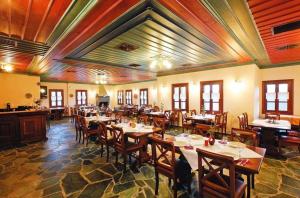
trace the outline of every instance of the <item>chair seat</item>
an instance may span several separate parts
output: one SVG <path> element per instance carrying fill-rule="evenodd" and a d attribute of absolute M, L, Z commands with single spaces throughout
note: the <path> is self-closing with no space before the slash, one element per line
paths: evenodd
<path fill-rule="evenodd" d="M 214 197 L 227 198 L 228 196 L 228 195 L 225 188 L 224 189 L 217 187 L 219 188 L 214 187 L 217 186 L 214 184 L 220 185 L 221 187 L 221 185 L 220 181 L 216 178 L 214 177 L 205 182 L 205 186 L 203 189 L 204 198 L 205 197 Z M 238 198 L 243 196 L 244 192 L 245 192 L 246 184 L 242 181 L 238 179 L 235 179 L 235 193 L 234 197 Z M 230 179 L 228 176 L 224 175 L 223 174 L 223 178 L 228 184 Z"/>
<path fill-rule="evenodd" d="M 300 132 L 298 131 L 288 131 L 287 134 L 288 132 L 288 136 L 297 137 L 299 137 L 300 139 Z"/>
<path fill-rule="evenodd" d="M 280 140 L 284 142 L 289 143 L 300 144 L 300 137 L 286 136 L 281 136 Z"/>

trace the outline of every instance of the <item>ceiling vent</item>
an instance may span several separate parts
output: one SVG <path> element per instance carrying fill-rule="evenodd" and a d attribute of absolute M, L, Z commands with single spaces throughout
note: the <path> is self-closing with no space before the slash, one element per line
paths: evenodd
<path fill-rule="evenodd" d="M 127 43 L 122 43 L 118 45 L 114 48 L 127 52 L 130 52 L 135 50 L 139 48 L 138 46 L 135 46 L 131 44 Z"/>
<path fill-rule="evenodd" d="M 286 32 L 298 29 L 300 28 L 300 21 L 294 21 L 296 22 L 291 22 L 286 24 L 274 27 L 273 28 L 273 34 L 275 35 L 277 34 Z"/>
<path fill-rule="evenodd" d="M 129 64 L 130 67 L 136 68 L 142 66 L 139 64 L 132 63 L 134 64 Z"/>
<path fill-rule="evenodd" d="M 276 47 L 276 49 L 281 51 L 284 50 L 292 49 L 299 48 L 300 46 L 299 44 L 287 44 L 289 45 L 285 45 L 278 47 Z"/>
<path fill-rule="evenodd" d="M 0 49 L 5 50 L 18 52 L 30 54 L 34 55 L 38 55 L 43 56 L 48 51 L 49 47 L 43 44 L 40 44 L 22 40 L 14 38 L 12 38 L 4 36 L 0 36 Z"/>

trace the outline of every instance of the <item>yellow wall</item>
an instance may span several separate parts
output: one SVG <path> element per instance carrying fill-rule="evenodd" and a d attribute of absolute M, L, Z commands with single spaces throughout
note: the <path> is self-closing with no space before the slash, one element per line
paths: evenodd
<path fill-rule="evenodd" d="M 32 106 L 35 99 L 39 99 L 40 97 L 40 87 L 38 83 L 40 82 L 40 77 L 38 76 L 23 75 L 19 74 L 4 73 L 0 73 L 0 108 L 6 108 L 6 103 L 11 103 L 11 107 L 15 107 L 25 105 Z M 30 93 L 32 94 L 32 98 L 28 99 L 25 97 L 26 93 Z"/>
<path fill-rule="evenodd" d="M 75 99 L 76 99 L 75 94 L 76 90 L 87 90 L 88 94 L 88 105 L 96 105 L 96 97 L 97 93 L 99 96 L 99 86 L 97 85 L 86 84 L 68 83 L 45 82 L 41 82 L 42 87 L 43 86 L 47 86 L 48 91 L 48 95 L 47 99 L 42 99 L 42 105 L 48 107 L 49 107 L 49 89 L 63 89 L 64 91 L 64 105 L 67 106 L 73 106 L 76 104 Z M 73 94 L 73 97 L 70 97 L 71 94 Z"/>
<path fill-rule="evenodd" d="M 171 88 L 172 84 L 181 83 L 189 83 L 189 109 L 196 109 L 199 113 L 200 107 L 200 81 L 223 80 L 224 104 L 224 111 L 229 111 L 228 120 L 229 126 L 237 126 L 237 116 L 244 112 L 248 112 L 250 120 L 251 119 L 258 116 L 258 108 L 255 108 L 255 101 L 257 101 L 258 93 L 255 93 L 258 89 L 257 81 L 259 68 L 253 64 L 252 65 L 240 66 L 214 70 L 210 70 L 190 73 L 158 77 L 156 81 L 145 82 L 114 86 L 113 91 L 109 92 L 112 98 L 111 102 L 114 107 L 117 101 L 116 96 L 118 90 L 132 89 L 133 93 L 139 93 L 139 89 L 144 88 L 148 88 L 149 92 L 149 104 L 156 104 L 160 106 L 162 102 L 164 105 L 164 109 L 171 109 Z M 133 104 L 139 104 L 139 99 L 134 99 Z M 240 82 L 236 84 L 236 80 Z"/>

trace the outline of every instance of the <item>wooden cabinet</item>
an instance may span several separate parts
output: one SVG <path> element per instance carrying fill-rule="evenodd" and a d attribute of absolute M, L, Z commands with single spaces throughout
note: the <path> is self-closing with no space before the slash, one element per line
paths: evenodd
<path fill-rule="evenodd" d="M 23 112 L 14 112 L 0 113 L 0 148 L 5 148 L 11 146 L 15 146 L 22 143 L 26 143 L 35 141 L 39 141 L 46 140 L 46 120 L 48 112 L 46 111 L 25 111 Z"/>
<path fill-rule="evenodd" d="M 21 117 L 19 118 L 20 122 L 20 126 L 21 142 L 23 143 L 27 142 L 36 141 L 40 140 L 45 139 L 46 133 L 46 127 L 45 121 L 46 123 L 45 116 L 40 115 L 36 115 L 34 116 L 29 116 Z"/>
<path fill-rule="evenodd" d="M 5 147 L 16 144 L 16 143 L 18 140 L 19 139 L 17 131 L 18 131 L 18 125 L 16 124 L 18 119 L 17 118 L 16 116 L 9 116 L 5 117 L 0 117 L 0 145 L 1 147 Z"/>

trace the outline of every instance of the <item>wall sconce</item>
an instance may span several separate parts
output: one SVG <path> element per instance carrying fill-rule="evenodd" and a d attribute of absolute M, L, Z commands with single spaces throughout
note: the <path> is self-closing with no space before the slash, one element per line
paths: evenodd
<path fill-rule="evenodd" d="M 239 79 L 235 79 L 233 83 L 232 84 L 232 90 L 235 92 L 240 92 L 243 88 L 243 82 Z"/>

